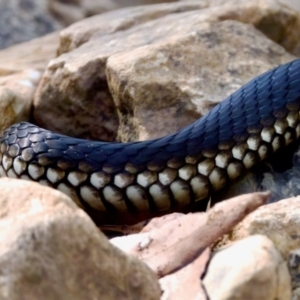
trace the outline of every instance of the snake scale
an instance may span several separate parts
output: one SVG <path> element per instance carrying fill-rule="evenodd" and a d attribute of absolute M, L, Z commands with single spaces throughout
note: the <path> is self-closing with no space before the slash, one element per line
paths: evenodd
<path fill-rule="evenodd" d="M 78 139 L 54 133 L 25 122 L 13 125 L 5 131 L 0 139 L 0 176 L 32 180 L 57 189 L 69 195 L 76 203 L 87 211 L 97 224 L 107 223 L 112 224 L 132 223 L 168 212 L 185 210 L 199 203 L 206 203 L 213 192 L 220 189 L 273 152 L 297 139 L 300 135 L 300 58 L 271 70 L 253 79 L 212 109 L 208 114 L 176 133 L 160 138 L 141 142 L 119 143 L 111 143 Z"/>

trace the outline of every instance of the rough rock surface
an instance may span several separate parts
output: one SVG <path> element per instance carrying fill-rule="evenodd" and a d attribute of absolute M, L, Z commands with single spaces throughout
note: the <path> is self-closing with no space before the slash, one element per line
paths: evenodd
<path fill-rule="evenodd" d="M 162 136 L 177 131 L 208 112 L 211 108 L 253 77 L 273 67 L 275 62 L 279 64 L 291 60 L 292 56 L 282 51 L 281 47 L 268 40 L 251 26 L 234 21 L 226 21 L 215 23 L 209 23 L 201 21 L 201 14 L 186 13 L 181 15 L 180 20 L 176 20 L 175 16 L 170 16 L 149 24 L 149 28 L 156 28 L 155 32 L 163 33 L 157 29 L 163 27 L 166 33 L 164 39 L 158 38 L 149 45 L 127 52 L 114 55 L 108 59 L 106 72 L 109 86 L 115 102 L 120 111 L 120 122 L 119 137 L 122 141 L 135 140 L 143 140 Z"/>
<path fill-rule="evenodd" d="M 149 11 L 143 7 L 132 10 L 125 9 L 107 13 L 78 23 L 61 33 L 61 43 L 58 52 L 63 54 L 51 61 L 42 79 L 35 97 L 34 106 L 34 117 L 37 124 L 52 130 L 85 138 L 111 140 L 115 139 L 120 117 L 119 139 L 123 141 L 152 138 L 173 132 L 192 122 L 251 78 L 279 64 L 295 58 L 277 44 L 271 41 L 249 25 L 240 24 L 238 17 L 257 26 L 265 20 L 270 19 L 281 28 L 285 28 L 285 38 L 294 41 L 287 43 L 292 50 L 297 48 L 297 25 L 300 20 L 300 14 L 285 6 L 271 0 L 262 6 L 259 0 L 245 6 L 243 0 L 238 7 L 234 4 L 221 7 L 220 2 L 183 2 L 153 6 Z M 53 122 L 58 113 L 64 116 L 57 122 Z M 289 27 L 285 26 L 286 19 L 293 21 Z M 236 16 L 237 9 L 242 12 Z M 278 13 L 284 11 L 284 17 Z M 257 16 L 257 11 L 263 11 Z M 232 19 L 236 21 L 223 21 Z"/>
<path fill-rule="evenodd" d="M 11 75 L 24 70 L 33 69 L 43 72 L 50 60 L 56 56 L 56 51 L 59 44 L 59 32 L 55 32 L 39 38 L 34 39 L 30 41 L 18 44 L 2 50 L 0 52 L 0 75 L 2 76 Z"/>
<path fill-rule="evenodd" d="M 89 40 L 94 33 L 97 36 L 108 31 L 110 33 L 129 28 L 141 23 L 160 18 L 172 13 L 178 13 L 186 11 L 194 10 L 197 14 L 201 14 L 203 21 L 221 21 L 230 19 L 252 24 L 272 40 L 282 45 L 291 52 L 297 53 L 299 41 L 299 33 L 296 28 L 299 23 L 299 13 L 290 7 L 286 1 L 270 0 L 263 1 L 257 0 L 252 1 L 242 0 L 228 0 L 225 2 L 222 0 L 210 0 L 192 1 L 188 0 L 177 3 L 137 7 L 125 9 L 108 13 L 101 17 L 97 16 L 77 23 L 62 31 L 62 38 L 59 53 L 68 52 Z M 105 20 L 110 20 L 109 24 L 105 24 Z"/>
<path fill-rule="evenodd" d="M 250 214 L 230 232 L 223 241 L 222 244 L 226 241 L 226 243 L 239 240 L 250 235 L 259 234 L 267 236 L 274 244 L 285 260 L 291 251 L 300 247 L 300 197 L 298 197 L 287 199 L 261 207 L 254 212 Z"/>
<path fill-rule="evenodd" d="M 118 249 L 111 245 L 105 237 L 96 227 L 85 213 L 75 205 L 71 199 L 59 192 L 35 183 L 10 179 L 0 179 L 0 186 L 1 191 L 0 202 L 0 298 L 13 300 L 22 299 L 123 299 L 159 299 L 161 293 L 156 276 L 145 264 L 132 257 L 128 257 Z"/>
<path fill-rule="evenodd" d="M 0 77 L 0 109 L 3 115 L 0 120 L 0 128 L 1 132 L 2 132 L 11 125 L 18 122 L 29 119 L 32 104 L 31 100 L 36 87 L 36 84 L 41 75 L 40 73 L 34 70 L 29 71 L 10 76 Z"/>
<path fill-rule="evenodd" d="M 250 214 L 227 235 L 219 242 L 219 245 L 223 245 L 233 241 L 237 241 L 250 235 L 261 234 L 266 236 L 272 241 L 287 263 L 288 264 L 292 283 L 293 300 L 297 300 L 300 299 L 300 284 L 299 280 L 300 276 L 300 256 L 299 252 L 300 246 L 300 220 L 299 216 L 300 212 L 300 200 L 299 196 L 291 199 L 285 199 L 276 203 L 273 203 L 260 208 L 254 212 Z M 285 188 L 283 184 L 281 188 Z"/>
<path fill-rule="evenodd" d="M 271 241 L 266 237 L 260 235 L 256 235 L 239 241 L 215 253 L 210 262 L 203 281 L 205 289 L 210 299 L 227 300 L 238 300 L 242 299 L 253 300 L 261 299 L 268 300 L 275 300 L 273 299 L 284 300 L 291 299 L 291 291 L 290 278 L 287 266 Z"/>
<path fill-rule="evenodd" d="M 142 7 L 137 10 L 118 11 L 101 15 L 96 18 L 87 19 L 85 27 L 82 22 L 78 25 L 82 34 L 86 30 L 86 36 L 90 35 L 95 23 L 99 37 L 95 37 L 81 46 L 52 60 L 47 69 L 42 79 L 35 97 L 34 110 L 34 118 L 36 123 L 42 126 L 62 133 L 90 139 L 115 140 L 119 122 L 117 110 L 107 83 L 106 73 L 106 62 L 108 57 L 118 52 L 136 48 L 149 42 L 149 37 L 145 39 L 145 35 L 153 30 L 143 31 L 141 27 L 150 19 L 156 16 L 158 12 L 150 10 L 148 17 L 146 9 Z M 161 15 L 178 11 L 178 7 L 163 4 L 163 8 L 157 7 Z M 196 4 L 182 5 L 186 11 L 195 8 Z M 127 24 L 134 27 L 127 29 L 117 24 Z M 59 113 L 61 117 L 53 123 L 54 118 Z M 119 31 L 109 34 L 118 25 Z M 62 43 L 65 43 L 64 33 L 62 33 Z M 76 34 L 76 29 L 70 29 Z M 59 53 L 64 52 L 59 49 Z"/>
<path fill-rule="evenodd" d="M 109 12 L 80 21 L 61 31 L 60 38 L 60 45 L 58 51 L 59 54 L 69 52 L 79 47 L 90 40 L 96 40 L 101 37 L 107 35 L 130 29 L 152 20 L 155 20 L 170 14 L 176 14 L 183 12 L 196 10 L 207 7 L 207 4 L 204 0 L 199 2 L 163 4 L 157 5 L 132 7 Z M 117 52 L 126 50 L 131 45 L 123 45 L 124 49 L 120 47 Z M 115 52 L 114 50 L 111 54 Z"/>
<path fill-rule="evenodd" d="M 298 10 L 299 12 L 300 10 L 300 4 L 298 0 L 281 0 L 279 1 L 290 6 Z"/>
<path fill-rule="evenodd" d="M 259 234 L 267 236 L 274 244 L 288 264 L 292 280 L 293 300 L 300 300 L 300 256 L 299 252 L 300 246 L 300 220 L 299 216 L 300 212 L 300 196 L 294 198 L 286 199 L 262 207 L 249 215 L 218 243 L 218 246 L 242 239 L 250 235 Z M 283 195 L 288 195 L 299 194 L 299 171 L 298 162 L 294 160 L 294 166 L 289 170 L 282 173 L 273 171 L 263 173 L 260 177 L 264 182 L 268 178 L 269 187 L 271 187 L 273 197 L 283 198 Z M 227 194 L 234 194 L 243 191 L 252 190 L 261 190 L 260 186 L 255 184 L 255 178 L 259 177 L 252 172 L 234 184 L 231 191 Z M 281 161 L 285 159 L 288 155 L 282 156 Z M 295 157 L 300 156 L 296 152 Z M 289 153 L 290 157 L 293 154 Z"/>

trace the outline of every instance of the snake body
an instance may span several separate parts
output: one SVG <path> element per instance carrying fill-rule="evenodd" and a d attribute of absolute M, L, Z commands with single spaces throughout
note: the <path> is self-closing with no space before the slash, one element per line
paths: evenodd
<path fill-rule="evenodd" d="M 36 181 L 59 190 L 69 195 L 77 204 L 85 209 L 97 223 L 132 223 L 167 212 L 183 210 L 198 203 L 206 203 L 212 192 L 218 190 L 275 151 L 300 137 L 300 59 L 280 66 L 253 79 L 215 107 L 207 114 L 187 127 L 174 134 L 148 141 L 125 143 L 113 143 L 90 141 L 68 137 L 42 129 L 32 124 L 24 122 L 13 125 L 5 131 L 0 139 L 0 177 L 6 176 Z"/>

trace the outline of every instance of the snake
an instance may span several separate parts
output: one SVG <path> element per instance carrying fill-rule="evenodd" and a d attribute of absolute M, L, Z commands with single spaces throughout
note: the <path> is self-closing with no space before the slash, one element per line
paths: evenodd
<path fill-rule="evenodd" d="M 8 177 L 34 181 L 61 191 L 71 197 L 73 201 L 86 211 L 97 224 L 131 224 L 160 215 L 177 211 L 188 211 L 194 207 L 206 210 L 211 195 L 224 187 L 271 154 L 300 137 L 300 58 L 296 60 L 283 64 L 256 77 L 233 93 L 202 117 L 178 132 L 156 139 L 126 143 L 94 141 L 75 138 L 52 132 L 27 122 L 15 124 L 6 129 L 0 139 L 0 177 Z"/>

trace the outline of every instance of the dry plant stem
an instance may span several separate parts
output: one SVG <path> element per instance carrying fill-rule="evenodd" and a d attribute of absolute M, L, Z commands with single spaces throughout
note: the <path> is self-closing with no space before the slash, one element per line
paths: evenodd
<path fill-rule="evenodd" d="M 218 238 L 230 230 L 248 214 L 260 206 L 266 203 L 270 195 L 268 191 L 261 193 L 255 193 L 242 195 L 220 203 L 216 205 L 206 213 L 195 213 L 186 215 L 167 223 L 160 228 L 142 235 L 142 240 L 132 247 L 130 253 L 135 255 L 145 262 L 161 277 L 171 273 L 181 268 L 191 262 L 197 257 Z"/>

